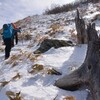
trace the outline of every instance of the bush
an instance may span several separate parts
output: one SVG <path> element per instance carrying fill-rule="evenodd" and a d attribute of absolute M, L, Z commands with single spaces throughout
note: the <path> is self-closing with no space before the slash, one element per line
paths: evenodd
<path fill-rule="evenodd" d="M 20 40 L 31 40 L 32 38 L 32 37 L 31 33 L 27 32 L 23 32 L 25 33 L 18 34 L 19 41 Z"/>
<path fill-rule="evenodd" d="M 73 10 L 80 6 L 82 4 L 86 4 L 91 3 L 89 2 L 96 3 L 100 1 L 100 0 L 79 0 L 79 1 L 72 3 L 61 6 L 57 5 L 59 6 L 56 5 L 54 8 L 54 6 L 50 8 L 52 9 L 46 9 L 44 13 L 45 14 L 49 15 L 50 14 L 55 14 L 59 13 L 66 12 Z"/>
<path fill-rule="evenodd" d="M 72 3 L 61 6 L 56 6 L 50 9 L 46 9 L 44 13 L 45 14 L 55 14 L 65 12 L 67 12 L 77 8 L 79 6 L 80 2 L 74 2 L 76 3 Z"/>
<path fill-rule="evenodd" d="M 46 9 L 46 10 L 44 14 L 55 14 L 63 12 L 66 12 L 74 9 L 74 5 L 72 4 L 65 4 L 67 5 L 59 6 L 54 7 L 56 8 Z"/>

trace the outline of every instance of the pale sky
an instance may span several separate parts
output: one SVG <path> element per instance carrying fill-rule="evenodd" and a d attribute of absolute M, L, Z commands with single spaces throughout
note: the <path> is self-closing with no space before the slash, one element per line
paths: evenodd
<path fill-rule="evenodd" d="M 57 4 L 61 5 L 69 3 L 75 1 L 73 0 L 0 0 L 0 29 L 1 27 L 4 23 L 7 23 L 19 20 L 20 19 L 24 18 L 28 16 L 38 14 L 42 14 L 46 8 L 50 8 L 52 4 Z"/>

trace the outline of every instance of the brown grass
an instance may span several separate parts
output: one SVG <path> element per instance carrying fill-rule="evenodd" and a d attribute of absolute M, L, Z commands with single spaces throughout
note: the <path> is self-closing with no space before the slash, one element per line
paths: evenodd
<path fill-rule="evenodd" d="M 19 64 L 17 63 L 19 62 L 15 61 L 13 62 L 11 67 L 15 67 L 15 66 Z"/>
<path fill-rule="evenodd" d="M 26 32 L 19 33 L 18 36 L 19 40 L 31 40 L 32 38 L 32 37 L 31 33 L 26 31 Z"/>
<path fill-rule="evenodd" d="M 62 31 L 63 27 L 59 24 L 57 23 L 53 23 L 50 27 L 51 31 L 49 31 L 48 35 L 51 36 L 55 35 L 56 33 Z"/>
<path fill-rule="evenodd" d="M 29 61 L 33 62 L 37 61 L 40 56 L 41 58 L 41 54 L 33 54 L 33 52 L 31 52 L 20 50 L 20 53 L 15 55 L 16 54 L 12 55 L 11 56 L 9 59 L 8 58 L 6 62 L 5 60 L 5 64 L 11 64 L 11 67 L 16 67 L 14 66 L 18 65 L 18 62 L 22 61 L 21 62 L 27 59 L 27 60 L 31 60 Z"/>
<path fill-rule="evenodd" d="M 61 73 L 57 71 L 53 68 L 48 68 L 45 66 L 40 64 L 36 64 L 32 66 L 30 71 L 27 71 L 32 74 L 37 73 L 42 71 L 42 74 L 55 75 L 61 75 Z"/>
<path fill-rule="evenodd" d="M 12 79 L 13 80 L 17 80 L 21 78 L 21 76 L 18 72 Z"/>
<path fill-rule="evenodd" d="M 40 44 L 45 40 L 49 38 L 49 36 L 48 35 L 45 35 L 41 36 L 38 40 L 39 45 Z"/>
<path fill-rule="evenodd" d="M 15 61 L 18 61 L 19 57 L 20 59 L 21 54 L 17 54 L 19 55 L 11 55 L 11 56 L 6 62 L 5 60 L 5 64 L 12 64 L 12 67 L 16 66 L 18 63 Z"/>
<path fill-rule="evenodd" d="M 53 68 L 48 68 L 47 70 L 47 74 L 52 75 L 61 75 L 61 73 L 57 71 Z"/>
<path fill-rule="evenodd" d="M 33 52 L 24 51 L 22 54 L 23 57 L 28 59 L 32 62 L 34 62 L 38 59 L 37 58 L 41 56 L 41 54 L 33 54 Z"/>
<path fill-rule="evenodd" d="M 8 85 L 10 81 L 2 81 L 4 82 L 0 82 L 0 86 L 3 87 L 7 85 L 7 83 Z"/>
<path fill-rule="evenodd" d="M 49 38 L 49 35 L 43 35 L 37 34 L 35 37 L 35 38 L 33 42 L 34 43 L 38 43 L 39 44 L 43 42 L 44 40 Z"/>
<path fill-rule="evenodd" d="M 21 93 L 21 92 L 16 93 L 11 91 L 7 91 L 6 94 L 8 96 L 9 100 L 22 100 Z"/>
<path fill-rule="evenodd" d="M 44 69 L 44 66 L 39 64 L 36 64 L 31 67 L 31 71 L 28 72 L 32 74 L 34 74 L 32 73 L 39 72 Z"/>
<path fill-rule="evenodd" d="M 74 96 L 67 96 L 62 99 L 64 100 L 76 100 Z"/>
<path fill-rule="evenodd" d="M 51 25 L 50 28 L 51 28 L 53 32 L 58 31 L 60 28 L 60 24 L 57 24 L 55 23 Z"/>

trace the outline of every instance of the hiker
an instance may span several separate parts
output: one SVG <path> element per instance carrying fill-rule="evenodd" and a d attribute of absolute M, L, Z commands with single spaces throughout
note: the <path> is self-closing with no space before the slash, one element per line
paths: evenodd
<path fill-rule="evenodd" d="M 3 39 L 5 46 L 5 59 L 9 58 L 11 49 L 11 45 L 12 33 L 13 29 L 11 28 L 9 24 L 4 24 L 3 27 L 3 31 L 2 36 L 3 34 Z"/>
<path fill-rule="evenodd" d="M 3 34 L 2 32 L 3 37 L 2 35 L 5 46 L 5 59 L 8 59 L 10 55 L 10 53 L 12 46 L 12 42 L 14 39 L 14 35 L 17 31 L 18 32 L 20 31 L 18 29 L 14 29 L 12 25 L 13 24 L 4 24 L 3 27 Z"/>
<path fill-rule="evenodd" d="M 14 38 L 15 40 L 16 45 L 18 42 L 18 32 L 21 32 L 21 28 L 19 27 L 18 29 L 14 23 L 11 23 L 11 24 L 13 28 L 13 34 L 12 43 L 12 47 L 14 47 Z"/>

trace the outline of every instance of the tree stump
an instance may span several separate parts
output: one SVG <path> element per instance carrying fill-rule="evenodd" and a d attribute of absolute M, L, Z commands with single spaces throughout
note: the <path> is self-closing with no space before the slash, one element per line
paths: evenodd
<path fill-rule="evenodd" d="M 77 10 L 77 14 L 75 18 L 75 23 L 77 34 L 77 40 L 78 44 L 82 44 L 87 43 L 87 36 L 85 27 L 85 23 L 83 19 L 81 17 L 80 19 L 78 8 Z"/>
<path fill-rule="evenodd" d="M 91 24 L 93 25 L 89 24 L 87 27 L 87 42 L 92 41 L 96 41 L 94 40 L 98 39 L 97 31 L 95 29 L 95 23 Z"/>
<path fill-rule="evenodd" d="M 86 57 L 84 63 L 79 67 L 80 68 L 74 71 L 70 74 L 63 77 L 59 79 L 55 82 L 55 85 L 60 88 L 72 91 L 79 89 L 81 86 L 85 85 L 87 89 L 91 90 L 90 91 L 89 94 L 87 98 L 87 100 L 100 100 L 100 39 L 98 38 L 97 31 L 96 31 L 94 26 L 96 25 L 94 24 L 89 24 L 88 28 L 87 26 L 88 38 L 88 47 Z"/>

